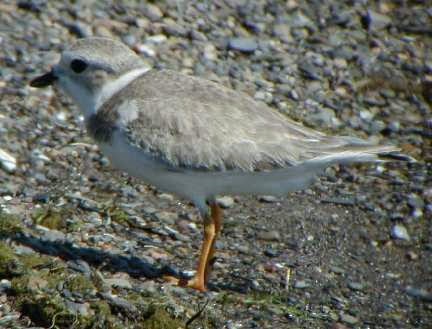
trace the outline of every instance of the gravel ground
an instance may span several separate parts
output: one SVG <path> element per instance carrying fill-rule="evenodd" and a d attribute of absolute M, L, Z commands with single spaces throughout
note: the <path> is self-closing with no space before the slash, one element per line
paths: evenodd
<path fill-rule="evenodd" d="M 150 2 L 75 1 L 68 4 L 57 1 L 32 0 L 0 2 L 0 328 L 335 328 L 432 328 L 432 195 L 431 172 L 432 148 L 432 8 L 427 1 L 247 1 L 243 0 Z M 353 135 L 399 146 L 419 162 L 329 168 L 325 176 L 310 189 L 281 198 L 224 197 L 220 201 L 225 208 L 226 224 L 217 245 L 219 252 L 209 293 L 203 294 L 170 286 L 160 279 L 163 274 L 194 269 L 201 238 L 202 224 L 193 205 L 114 171 L 82 129 L 82 116 L 67 98 L 51 89 L 37 90 L 27 87 L 30 79 L 57 61 L 57 54 L 74 39 L 93 35 L 121 39 L 155 68 L 169 68 L 211 79 L 250 94 L 309 126 L 331 133 Z"/>

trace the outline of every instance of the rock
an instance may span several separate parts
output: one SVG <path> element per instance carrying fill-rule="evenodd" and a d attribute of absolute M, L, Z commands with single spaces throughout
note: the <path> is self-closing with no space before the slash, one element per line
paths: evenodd
<path fill-rule="evenodd" d="M 315 30 L 316 28 L 314 23 L 311 19 L 300 12 L 296 12 L 296 13 L 292 18 L 290 22 L 292 28 L 310 28 L 311 30 Z"/>
<path fill-rule="evenodd" d="M 90 311 L 91 311 L 89 303 L 78 303 L 67 300 L 66 299 L 65 304 L 66 308 L 72 313 L 74 314 L 78 314 L 82 316 L 86 316 L 90 315 Z"/>
<path fill-rule="evenodd" d="M 16 169 L 17 167 L 17 163 L 15 158 L 4 150 L 0 149 L 0 167 L 4 169 L 5 171 L 9 173 L 13 173 Z"/>
<path fill-rule="evenodd" d="M 32 197 L 33 202 L 38 203 L 38 202 L 43 203 L 48 203 L 50 200 L 50 195 L 47 193 L 39 193 L 35 195 L 34 194 L 33 199 Z"/>
<path fill-rule="evenodd" d="M 118 297 L 109 293 L 100 293 L 101 296 L 111 305 L 122 310 L 123 311 L 131 314 L 135 314 L 138 311 L 135 305 L 134 305 L 125 299 L 121 298 Z"/>
<path fill-rule="evenodd" d="M 408 198 L 407 202 L 409 206 L 415 209 L 422 209 L 424 206 L 424 202 L 422 198 L 419 195 L 412 193 L 409 196 L 408 194 Z"/>
<path fill-rule="evenodd" d="M 416 253 L 412 251 L 408 251 L 406 255 L 408 259 L 414 261 L 418 259 L 419 257 L 417 253 L 416 255 Z"/>
<path fill-rule="evenodd" d="M 33 276 L 28 279 L 28 280 L 26 288 L 30 290 L 31 291 L 39 291 L 44 288 L 47 287 L 48 283 L 48 281 L 40 277 L 36 276 Z"/>
<path fill-rule="evenodd" d="M 345 323 L 352 325 L 353 325 L 359 322 L 359 319 L 349 314 L 342 312 L 341 312 L 340 316 L 340 320 Z"/>
<path fill-rule="evenodd" d="M 176 37 L 186 37 L 188 32 L 186 28 L 170 20 L 169 20 L 167 24 L 165 25 L 164 26 L 164 30 L 166 34 Z"/>
<path fill-rule="evenodd" d="M 75 22 L 64 22 L 63 25 L 68 29 L 70 33 L 75 35 L 76 37 L 81 38 L 92 37 L 93 33 L 91 28 L 92 27 L 82 22 L 79 21 Z"/>
<path fill-rule="evenodd" d="M 369 11 L 362 17 L 362 23 L 364 27 L 371 31 L 378 31 L 387 28 L 391 23 L 391 19 L 389 16 L 381 14 L 371 10 L 367 10 Z"/>
<path fill-rule="evenodd" d="M 257 43 L 254 39 L 250 38 L 233 38 L 229 40 L 228 45 L 229 49 L 240 51 L 246 53 L 252 53 L 256 51 L 258 47 Z"/>
<path fill-rule="evenodd" d="M 158 198 L 162 200 L 171 201 L 175 200 L 174 199 L 174 196 L 171 194 L 166 193 L 162 193 L 158 195 Z"/>
<path fill-rule="evenodd" d="M 216 200 L 220 207 L 224 208 L 225 209 L 231 208 L 234 206 L 234 202 L 235 203 L 233 198 L 229 196 L 224 196 L 216 199 Z"/>
<path fill-rule="evenodd" d="M 310 286 L 311 285 L 304 280 L 297 280 L 294 284 L 294 288 L 299 289 L 304 289 Z"/>
<path fill-rule="evenodd" d="M 356 291 L 360 291 L 364 289 L 364 285 L 362 283 L 350 281 L 349 280 L 348 284 L 347 284 L 350 289 Z"/>
<path fill-rule="evenodd" d="M 162 19 L 163 15 L 162 11 L 155 5 L 147 2 L 144 8 L 144 15 L 149 19 L 154 22 L 156 21 L 160 21 Z"/>
<path fill-rule="evenodd" d="M 163 211 L 155 213 L 155 216 L 158 220 L 166 224 L 173 225 L 178 217 L 177 213 L 164 211 Z"/>
<path fill-rule="evenodd" d="M 349 329 L 348 327 L 341 323 L 334 323 L 331 328 L 332 329 Z"/>
<path fill-rule="evenodd" d="M 6 279 L 1 279 L 0 282 L 0 295 L 6 292 L 10 289 L 11 289 L 12 285 L 11 281 Z"/>
<path fill-rule="evenodd" d="M 319 69 L 317 67 L 310 63 L 306 61 L 305 61 L 298 64 L 298 67 L 303 76 L 308 79 L 313 80 L 321 80 L 320 73 Z"/>
<path fill-rule="evenodd" d="M 275 250 L 271 248 L 268 248 L 264 250 L 264 255 L 268 256 L 269 257 L 277 257 L 279 253 Z"/>
<path fill-rule="evenodd" d="M 90 276 L 91 272 L 91 269 L 89 265 L 86 261 L 79 259 L 75 259 L 77 260 L 71 260 L 67 262 L 68 267 L 74 270 L 82 273 L 87 276 Z"/>
<path fill-rule="evenodd" d="M 405 291 L 410 296 L 427 302 L 432 303 L 432 292 L 430 292 L 424 289 L 412 287 L 413 286 L 408 286 Z"/>
<path fill-rule="evenodd" d="M 17 4 L 18 8 L 25 10 L 31 11 L 32 12 L 39 13 L 43 11 L 46 8 L 47 2 L 46 0 L 19 0 Z"/>
<path fill-rule="evenodd" d="M 286 43 L 290 43 L 294 40 L 293 39 L 290 32 L 291 32 L 290 26 L 287 24 L 278 24 L 273 27 L 273 35 L 281 40 L 282 42 Z"/>
<path fill-rule="evenodd" d="M 269 195 L 265 195 L 263 196 L 259 196 L 258 199 L 260 202 L 267 203 L 274 203 L 279 201 L 279 199 L 277 197 Z"/>
<path fill-rule="evenodd" d="M 41 238 L 42 241 L 51 242 L 62 242 L 66 240 L 66 237 L 64 233 L 60 231 L 52 229 L 48 229 L 44 227 L 40 226 L 38 227 L 41 228 L 42 228 L 43 232 L 40 238 Z"/>
<path fill-rule="evenodd" d="M 330 271 L 336 274 L 341 274 L 345 273 L 345 270 L 343 268 L 336 266 L 330 266 Z"/>
<path fill-rule="evenodd" d="M 404 225 L 398 224 L 396 225 L 394 225 L 391 231 L 391 235 L 394 239 L 398 239 L 408 241 L 411 239 L 407 230 Z"/>
<path fill-rule="evenodd" d="M 269 231 L 262 231 L 258 232 L 257 237 L 259 239 L 266 241 L 280 241 L 281 237 L 279 231 L 273 230 Z"/>
<path fill-rule="evenodd" d="M 106 279 L 104 280 L 107 285 L 114 287 L 125 289 L 132 289 L 132 285 L 129 280 L 122 278 L 109 278 L 111 279 Z"/>

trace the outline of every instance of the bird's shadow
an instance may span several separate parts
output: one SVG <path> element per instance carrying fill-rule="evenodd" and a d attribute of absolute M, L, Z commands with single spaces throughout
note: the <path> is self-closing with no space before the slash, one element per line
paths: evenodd
<path fill-rule="evenodd" d="M 155 265 L 135 256 L 120 255 L 96 248 L 76 246 L 69 242 L 60 240 L 48 241 L 42 239 L 31 235 L 18 233 L 16 236 L 10 238 L 16 242 L 28 247 L 39 253 L 52 256 L 58 257 L 67 262 L 72 261 L 85 261 L 89 266 L 113 273 L 120 272 L 128 273 L 130 276 L 138 279 L 144 277 L 148 279 L 160 279 L 166 276 L 170 276 L 185 279 L 190 279 L 189 276 L 169 264 Z M 245 281 L 241 284 L 228 282 L 215 284 L 210 282 L 208 288 L 214 291 L 229 290 L 240 293 L 245 293 L 250 290 L 250 286 Z"/>
<path fill-rule="evenodd" d="M 115 254 L 104 250 L 88 247 L 82 247 L 74 245 L 72 243 L 59 240 L 51 241 L 42 240 L 41 238 L 25 234 L 18 234 L 11 239 L 40 253 L 58 257 L 66 261 L 73 261 L 82 260 L 88 263 L 90 266 L 99 268 L 113 273 L 118 272 L 124 272 L 135 278 L 145 277 L 151 279 L 161 278 L 166 275 L 180 277 L 184 277 L 184 274 L 168 265 L 155 265 L 135 256 L 131 256 Z"/>

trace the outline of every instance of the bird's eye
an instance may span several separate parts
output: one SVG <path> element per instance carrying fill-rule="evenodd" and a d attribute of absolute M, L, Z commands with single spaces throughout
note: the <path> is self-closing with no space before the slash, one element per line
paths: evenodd
<path fill-rule="evenodd" d="M 84 61 L 80 59 L 73 59 L 70 64 L 70 68 L 76 73 L 81 73 L 87 68 L 88 64 Z"/>

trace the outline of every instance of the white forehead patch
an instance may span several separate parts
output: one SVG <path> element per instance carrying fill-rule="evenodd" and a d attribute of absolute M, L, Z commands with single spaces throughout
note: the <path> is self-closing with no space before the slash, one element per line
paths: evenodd
<path fill-rule="evenodd" d="M 130 122 L 136 120 L 138 117 L 138 105 L 136 100 L 128 100 L 123 102 L 118 106 L 117 110 L 119 114 L 119 123 L 122 125 L 126 125 Z"/>

